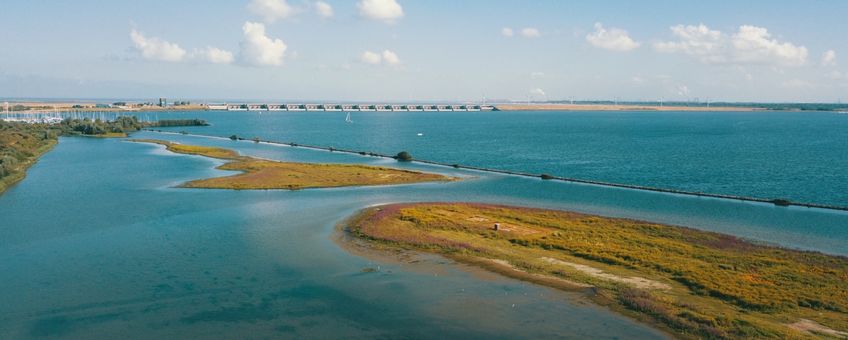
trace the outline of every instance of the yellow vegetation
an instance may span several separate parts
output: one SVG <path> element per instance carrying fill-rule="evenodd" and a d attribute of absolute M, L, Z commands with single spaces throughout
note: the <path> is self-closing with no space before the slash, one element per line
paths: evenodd
<path fill-rule="evenodd" d="M 564 287 L 556 281 L 535 279 L 544 276 L 571 281 L 574 287 L 589 284 L 596 287 L 594 299 L 638 318 L 662 325 L 685 337 L 745 338 L 754 337 L 780 338 L 835 334 L 848 330 L 848 259 L 814 252 L 806 252 L 753 244 L 728 235 L 625 219 L 606 218 L 561 211 L 462 203 L 423 203 L 419 204 L 398 204 L 368 209 L 350 221 L 347 228 L 351 233 L 378 245 L 436 252 L 507 274 L 557 287 Z M 801 319 L 812 320 L 836 333 L 789 327 Z M 499 268 L 497 264 L 506 264 L 530 276 Z M 496 222 L 500 225 L 496 232 L 493 227 Z"/>
<path fill-rule="evenodd" d="M 169 151 L 186 154 L 192 154 L 232 161 L 217 168 L 244 172 L 237 175 L 191 181 L 182 185 L 183 187 L 198 188 L 233 189 L 239 190 L 252 189 L 287 189 L 292 190 L 310 188 L 402 184 L 437 181 L 450 181 L 455 179 L 443 175 L 373 166 L 338 164 L 321 164 L 273 161 L 243 156 L 232 150 L 215 147 L 185 145 L 157 140 L 133 140 L 139 142 L 155 143 L 166 146 Z"/>

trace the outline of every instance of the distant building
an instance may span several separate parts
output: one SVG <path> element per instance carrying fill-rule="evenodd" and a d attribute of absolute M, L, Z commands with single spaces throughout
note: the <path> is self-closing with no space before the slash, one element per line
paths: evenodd
<path fill-rule="evenodd" d="M 166 98 L 159 98 L 159 106 L 161 107 L 165 107 L 167 106 L 167 102 Z"/>

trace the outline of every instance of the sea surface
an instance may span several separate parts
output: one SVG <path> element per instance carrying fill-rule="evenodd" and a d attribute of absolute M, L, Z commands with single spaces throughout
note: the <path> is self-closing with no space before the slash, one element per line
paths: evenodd
<path fill-rule="evenodd" d="M 386 159 L 258 143 L 166 133 L 141 132 L 132 136 L 231 148 L 248 155 L 281 160 L 389 165 L 466 177 L 460 182 L 292 191 L 239 191 L 174 188 L 184 181 L 232 173 L 214 169 L 222 161 L 167 152 L 161 146 L 128 142 L 121 139 L 62 138 L 58 146 L 30 169 L 27 178 L 0 196 L 0 339 L 55 337 L 68 338 L 238 338 L 242 337 L 401 338 L 465 337 L 476 338 L 557 337 L 564 338 L 659 338 L 665 334 L 587 302 L 580 294 L 562 292 L 479 271 L 433 255 L 415 263 L 351 254 L 338 245 L 336 227 L 361 208 L 377 204 L 414 201 L 471 201 L 543 207 L 654 221 L 728 233 L 757 241 L 848 256 L 848 212 L 694 197 L 551 181 L 398 162 Z M 211 113 L 173 113 L 174 117 L 199 117 L 209 120 L 214 126 L 181 129 L 224 137 L 232 134 L 385 152 L 408 149 L 416 156 L 446 161 L 468 149 L 472 155 L 456 162 L 531 171 L 545 164 L 568 168 L 557 156 L 541 159 L 542 150 L 535 150 L 499 166 L 489 155 L 512 155 L 515 147 L 531 151 L 528 131 L 483 145 L 484 134 L 474 118 L 490 114 L 462 114 L 451 124 L 449 114 L 394 116 L 389 113 L 353 114 L 354 124 L 344 124 L 344 114 L 320 113 Z M 580 121 L 568 113 L 544 113 L 537 118 L 550 123 L 532 123 L 543 140 L 558 137 L 549 127 L 561 119 Z M 456 145 L 433 147 L 426 139 L 449 134 Z M 570 146 L 540 143 L 557 155 Z M 505 120 L 504 113 L 493 113 L 489 121 Z M 370 133 L 361 129 L 360 124 L 371 124 Z M 529 115 L 512 128 L 534 119 Z M 455 135 L 468 129 L 468 139 Z M 495 123 L 506 132 L 508 123 Z"/>
<path fill-rule="evenodd" d="M 174 117 L 199 117 L 212 123 L 212 127 L 174 128 L 169 129 L 223 136 L 236 135 L 247 138 L 259 138 L 392 154 L 405 150 L 417 158 L 468 165 L 636 185 L 773 199 L 783 198 L 801 202 L 848 206 L 848 115 L 831 112 L 578 112 L 505 111 L 501 112 L 352 112 L 353 125 L 344 123 L 346 112 L 241 112 L 212 111 L 159 114 L 159 118 Z"/>

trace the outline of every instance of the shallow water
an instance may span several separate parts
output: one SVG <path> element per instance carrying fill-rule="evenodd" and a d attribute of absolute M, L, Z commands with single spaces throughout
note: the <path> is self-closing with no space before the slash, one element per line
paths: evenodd
<path fill-rule="evenodd" d="M 172 188 L 183 181 L 227 173 L 212 168 L 221 161 L 168 153 L 160 146 L 109 139 L 65 138 L 30 170 L 27 178 L 0 197 L 0 339 L 57 336 L 72 338 L 111 337 L 237 337 L 246 334 L 256 337 L 290 336 L 331 337 L 474 337 L 657 338 L 662 333 L 581 301 L 577 296 L 493 275 L 483 278 L 437 257 L 417 268 L 349 254 L 333 242 L 334 225 L 364 206 L 401 201 L 473 201 L 537 206 L 695 226 L 796 247 L 848 254 L 848 214 L 817 209 L 795 208 L 563 183 L 411 164 L 376 158 L 228 140 L 143 132 L 132 137 L 166 139 L 178 142 L 231 147 L 245 154 L 283 160 L 385 164 L 473 177 L 461 182 L 393 186 L 289 191 L 239 191 Z M 378 267 L 380 271 L 368 274 L 361 269 Z"/>
<path fill-rule="evenodd" d="M 350 255 L 333 242 L 334 225 L 364 205 L 408 199 L 461 198 L 462 192 L 441 196 L 453 186 L 441 184 L 293 191 L 237 191 L 170 188 L 181 181 L 223 173 L 210 168 L 219 162 L 200 157 L 164 153 L 159 146 L 100 139 L 66 138 L 30 170 L 28 178 L 0 197 L 0 328 L 0 339 L 54 336 L 73 338 L 146 337 L 209 337 L 218 338 L 295 336 L 364 338 L 381 337 L 620 337 L 653 338 L 660 333 L 594 306 L 578 303 L 572 295 L 496 276 L 483 279 L 435 257 L 430 265 L 411 271 L 397 263 L 373 263 L 371 259 Z M 364 159 L 336 154 L 245 143 L 222 142 L 252 155 L 294 160 L 360 162 Z M 361 270 L 378 266 L 380 270 L 370 274 Z M 217 144 L 221 142 L 205 139 L 191 142 Z"/>
<path fill-rule="evenodd" d="M 444 162 L 620 183 L 703 192 L 767 198 L 785 198 L 795 201 L 848 206 L 848 130 L 848 116 L 831 112 L 544 112 L 352 112 L 354 124 L 345 124 L 345 112 L 241 112 L 209 111 L 198 112 L 160 113 L 159 118 L 200 117 L 213 124 L 208 127 L 169 128 L 175 131 L 181 130 L 227 137 L 234 134 L 247 138 L 258 136 L 267 139 L 394 154 L 404 149 L 419 158 Z"/>

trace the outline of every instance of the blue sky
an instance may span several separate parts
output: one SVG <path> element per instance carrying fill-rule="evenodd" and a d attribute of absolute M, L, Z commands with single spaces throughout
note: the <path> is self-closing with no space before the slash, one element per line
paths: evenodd
<path fill-rule="evenodd" d="M 80 0 L 71 2 L 7 0 L 0 7 L 4 14 L 0 26 L 0 97 L 172 98 L 225 99 L 402 101 L 406 100 L 553 99 L 689 100 L 768 101 L 848 101 L 848 22 L 842 18 L 848 11 L 848 1 L 690 1 L 424 1 L 394 0 L 301 1 L 287 0 L 199 1 L 102 1 Z"/>

